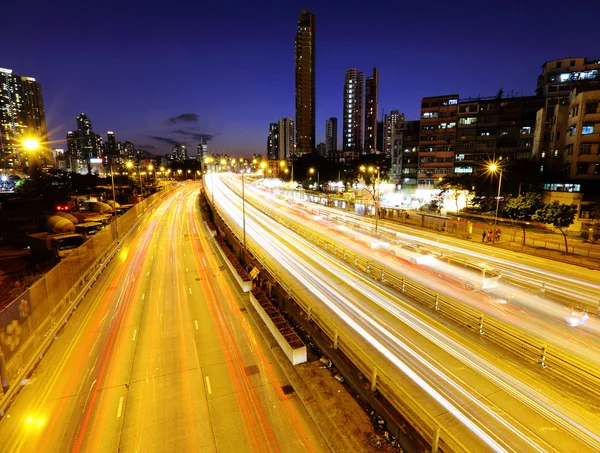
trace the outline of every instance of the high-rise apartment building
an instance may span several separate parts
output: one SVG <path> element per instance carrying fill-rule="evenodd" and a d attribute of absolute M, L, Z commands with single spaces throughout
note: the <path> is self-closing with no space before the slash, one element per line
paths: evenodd
<path fill-rule="evenodd" d="M 115 135 L 113 131 L 107 131 L 107 140 L 105 144 L 105 155 L 107 164 L 110 165 L 119 163 L 119 151 Z"/>
<path fill-rule="evenodd" d="M 35 139 L 43 145 L 36 153 L 43 154 L 47 153 L 49 158 L 50 151 L 44 147 L 48 140 L 46 123 L 41 86 L 35 79 L 16 75 L 9 69 L 0 68 L 0 168 L 18 168 L 26 163 L 27 156 L 22 151 L 22 142 L 26 139 Z"/>
<path fill-rule="evenodd" d="M 384 129 L 383 140 L 384 149 L 383 150 L 386 155 L 390 157 L 392 150 L 392 141 L 393 133 L 396 127 L 397 123 L 405 121 L 405 114 L 398 111 L 400 110 L 392 110 L 389 114 L 385 114 L 383 124 Z"/>
<path fill-rule="evenodd" d="M 278 145 L 278 151 L 276 159 L 281 160 L 288 160 L 295 157 L 294 138 L 294 121 L 290 118 L 279 118 L 278 123 L 279 138 Z"/>
<path fill-rule="evenodd" d="M 344 87 L 343 119 L 343 141 L 344 161 L 347 163 L 355 159 L 359 156 L 363 144 L 364 84 L 364 73 L 353 68 L 346 71 Z"/>
<path fill-rule="evenodd" d="M 295 90 L 296 112 L 296 133 L 297 155 L 301 155 L 313 152 L 315 148 L 316 132 L 315 121 L 316 115 L 315 94 L 316 82 L 316 19 L 314 14 L 303 8 L 299 14 L 295 43 Z"/>
<path fill-rule="evenodd" d="M 200 141 L 197 145 L 197 154 L 196 159 L 198 160 L 202 160 L 208 156 L 208 148 L 207 141 L 206 137 L 202 137 L 201 136 Z"/>
<path fill-rule="evenodd" d="M 494 97 L 461 99 L 458 106 L 458 121 L 455 126 L 457 137 L 455 155 L 455 173 L 475 173 L 484 171 L 490 161 L 511 161 L 519 159 L 531 159 L 534 139 L 534 131 L 536 120 L 536 113 L 544 104 L 544 99 L 536 96 L 514 97 L 503 97 L 499 95 Z M 453 124 L 447 123 L 445 131 Z"/>
<path fill-rule="evenodd" d="M 183 162 L 187 160 L 188 158 L 188 154 L 186 146 L 182 144 L 177 144 L 173 146 L 172 151 L 172 155 L 173 161 L 179 162 Z"/>
<path fill-rule="evenodd" d="M 417 188 L 418 160 L 418 150 L 420 134 L 420 120 L 404 121 L 402 114 L 402 119 L 395 122 L 392 134 L 391 168 L 390 177 L 391 181 L 396 184 L 401 184 L 402 189 L 413 188 Z"/>
<path fill-rule="evenodd" d="M 326 157 L 327 153 L 326 148 L 326 143 L 324 142 L 320 142 L 317 146 L 317 154 L 322 157 Z"/>
<path fill-rule="evenodd" d="M 538 96 L 551 97 L 568 97 L 570 92 L 576 88 L 578 92 L 587 91 L 600 90 L 600 58 L 591 59 L 583 57 L 571 57 L 545 62 L 542 66 L 542 72 L 538 78 L 537 87 L 536 92 Z"/>
<path fill-rule="evenodd" d="M 77 118 L 77 130 L 67 132 L 67 160 L 69 163 L 69 170 L 83 174 L 87 174 L 91 172 L 92 167 L 90 159 L 96 159 L 104 157 L 104 143 L 101 136 L 92 132 L 92 123 L 90 118 L 85 113 L 81 113 Z"/>
<path fill-rule="evenodd" d="M 419 161 L 418 184 L 425 184 L 432 187 L 440 178 L 454 173 L 454 159 L 456 140 L 458 105 L 458 94 L 440 96 L 422 98 L 421 113 L 420 134 L 418 154 Z"/>
<path fill-rule="evenodd" d="M 563 160 L 564 164 L 563 173 L 568 179 L 587 180 L 600 180 L 600 90 L 577 93 L 577 90 L 573 90 L 570 97 L 569 110 L 564 144 Z"/>
<path fill-rule="evenodd" d="M 377 119 L 378 109 L 379 73 L 378 68 L 373 68 L 373 72 L 371 76 L 367 77 L 365 84 L 365 114 L 364 137 L 364 152 L 371 153 L 377 150 L 377 127 L 378 123 Z"/>
<path fill-rule="evenodd" d="M 269 128 L 269 133 L 267 141 L 267 160 L 276 160 L 279 153 L 279 123 L 270 123 Z"/>
<path fill-rule="evenodd" d="M 332 117 L 326 120 L 325 131 L 326 142 L 325 140 L 326 148 L 326 157 L 331 160 L 335 160 L 335 158 L 337 151 L 337 141 L 338 123 L 336 117 Z"/>

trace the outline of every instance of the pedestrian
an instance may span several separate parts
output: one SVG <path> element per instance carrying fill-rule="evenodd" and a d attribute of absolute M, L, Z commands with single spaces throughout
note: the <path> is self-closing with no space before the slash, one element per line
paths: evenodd
<path fill-rule="evenodd" d="M 492 242 L 493 240 L 493 236 L 494 234 L 492 229 L 491 228 L 488 232 L 488 242 Z"/>
<path fill-rule="evenodd" d="M 500 240 L 500 235 L 501 233 L 500 229 L 497 229 L 495 232 L 495 237 L 494 237 L 497 242 L 501 241 Z"/>
<path fill-rule="evenodd" d="M 484 243 L 486 239 L 487 233 L 487 232 L 485 229 L 482 234 L 482 243 Z"/>

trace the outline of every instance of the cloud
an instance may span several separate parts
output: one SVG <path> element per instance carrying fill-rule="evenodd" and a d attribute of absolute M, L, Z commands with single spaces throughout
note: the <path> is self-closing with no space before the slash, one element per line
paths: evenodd
<path fill-rule="evenodd" d="M 197 140 L 195 141 L 199 141 L 202 139 L 209 141 L 213 139 L 213 134 L 200 133 L 192 131 L 188 131 L 180 129 L 176 129 L 178 130 L 171 131 L 175 134 L 182 135 L 190 139 Z"/>
<path fill-rule="evenodd" d="M 139 148 L 144 149 L 144 148 L 151 149 L 157 149 L 157 147 L 149 144 L 142 144 L 144 145 L 139 145 Z"/>
<path fill-rule="evenodd" d="M 167 120 L 167 124 L 192 123 L 198 123 L 199 121 L 199 115 L 195 113 L 184 113 L 174 117 L 170 118 Z"/>
<path fill-rule="evenodd" d="M 151 139 L 162 142 L 167 143 L 174 146 L 180 144 L 180 142 L 176 140 L 172 139 L 168 137 L 154 136 L 149 136 Z"/>

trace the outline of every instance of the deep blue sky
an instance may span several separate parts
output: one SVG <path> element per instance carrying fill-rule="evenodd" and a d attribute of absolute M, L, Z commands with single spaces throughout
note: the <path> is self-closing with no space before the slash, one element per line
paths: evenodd
<path fill-rule="evenodd" d="M 542 62 L 565 56 L 600 56 L 600 38 L 598 34 L 599 1 L 583 0 L 573 4 L 555 1 L 450 2 L 356 1 L 261 2 L 217 1 L 161 2 L 159 7 L 149 6 L 151 2 L 36 1 L 28 2 L 13 1 L 1 11 L 12 16 L 2 22 L 2 50 L 0 54 L 0 67 L 13 69 L 16 74 L 34 77 L 43 85 L 45 107 L 52 140 L 64 141 L 66 131 L 75 128 L 75 117 L 82 111 L 89 115 L 96 133 L 114 130 L 118 140 L 129 140 L 159 155 L 170 151 L 169 144 L 150 137 L 183 140 L 179 130 L 215 135 L 208 149 L 236 154 L 264 153 L 269 123 L 285 116 L 294 117 L 294 39 L 298 12 L 302 6 L 317 14 L 317 141 L 323 141 L 325 120 L 331 116 L 341 117 L 344 71 L 352 66 L 369 73 L 374 65 L 380 68 L 380 109 L 404 111 L 409 119 L 418 119 L 421 97 L 456 92 L 462 97 L 494 95 L 500 89 L 532 95 Z M 167 125 L 167 120 L 185 113 L 197 113 L 199 121 Z M 193 146 L 194 139 L 183 139 Z"/>

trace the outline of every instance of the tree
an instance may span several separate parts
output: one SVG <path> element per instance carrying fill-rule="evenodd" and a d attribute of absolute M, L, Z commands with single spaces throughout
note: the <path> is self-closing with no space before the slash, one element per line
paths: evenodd
<path fill-rule="evenodd" d="M 545 205 L 542 201 L 541 195 L 536 193 L 529 192 L 517 197 L 510 198 L 504 206 L 504 210 L 510 218 L 521 221 L 521 225 L 523 232 L 523 245 L 525 245 L 526 236 L 525 223 L 531 221 L 538 210 L 542 209 Z"/>
<path fill-rule="evenodd" d="M 576 205 L 570 205 L 562 204 L 557 201 L 551 202 L 553 203 L 546 204 L 535 213 L 532 217 L 533 220 L 546 224 L 550 224 L 559 229 L 563 236 L 565 244 L 565 254 L 568 254 L 568 246 L 566 234 L 564 230 L 573 224 L 578 209 Z"/>
<path fill-rule="evenodd" d="M 437 183 L 436 186 L 441 189 L 440 195 L 441 195 L 447 192 L 451 192 L 456 204 L 456 213 L 458 214 L 459 210 L 458 201 L 461 193 L 473 191 L 474 185 L 474 179 L 472 175 L 467 173 L 456 174 L 443 178 L 443 180 Z M 467 193 L 465 198 L 468 207 L 468 200 L 469 194 Z"/>

